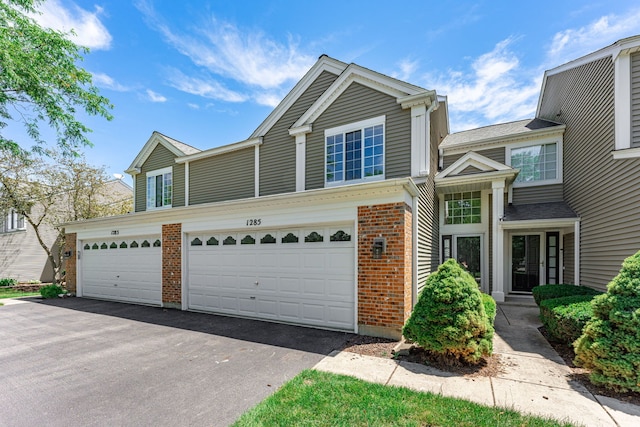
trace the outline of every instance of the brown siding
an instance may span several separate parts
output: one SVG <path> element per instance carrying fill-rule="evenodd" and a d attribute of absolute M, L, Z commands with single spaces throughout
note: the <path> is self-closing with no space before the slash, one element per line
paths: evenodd
<path fill-rule="evenodd" d="M 575 243 L 574 245 L 575 233 L 564 234 L 563 253 L 563 283 L 570 284 L 574 284 L 574 259 Z"/>
<path fill-rule="evenodd" d="M 411 123 L 410 110 L 402 110 L 401 106 L 397 104 L 395 97 L 390 96 L 356 83 L 352 83 L 320 117 L 313 123 L 313 132 L 307 135 L 306 148 L 306 189 L 324 188 L 324 130 L 330 128 L 348 124 L 386 114 L 385 137 L 385 175 L 386 179 L 410 176 Z"/>
<path fill-rule="evenodd" d="M 136 177 L 135 199 L 136 201 L 135 211 L 137 212 L 146 210 L 146 173 L 151 171 L 168 167 L 174 166 L 174 174 L 175 172 L 175 160 L 176 156 L 170 151 L 162 145 L 157 145 L 156 147 L 146 160 L 142 166 L 141 171 Z M 182 172 L 182 186 L 184 189 L 184 172 Z M 184 190 L 182 190 L 182 203 L 184 206 Z M 176 185 L 174 178 L 174 192 Z M 171 206 L 175 206 L 173 202 Z"/>
<path fill-rule="evenodd" d="M 559 121 L 567 125 L 564 137 L 564 198 L 581 218 L 581 284 L 603 289 L 619 270 L 623 260 L 640 249 L 640 189 L 637 183 L 640 179 L 640 159 L 613 160 L 611 152 L 614 148 L 614 65 L 611 58 L 607 57 L 548 77 L 540 110 L 540 118 Z"/>
<path fill-rule="evenodd" d="M 503 164 L 505 164 L 505 147 L 498 147 L 494 148 L 482 150 L 472 150 L 476 152 L 476 153 L 485 157 Z M 445 169 L 450 166 L 456 161 L 462 157 L 466 153 L 456 154 L 451 154 L 447 155 L 446 152 L 443 161 L 443 168 Z"/>
<path fill-rule="evenodd" d="M 631 147 L 640 147 L 640 53 L 636 53 L 631 56 L 631 134 Z"/>
<path fill-rule="evenodd" d="M 295 138 L 289 135 L 288 130 L 291 126 L 335 80 L 338 76 L 324 71 L 264 136 L 262 145 L 260 149 L 260 196 L 266 195 L 290 192 L 294 192 L 296 183 L 295 172 Z"/>
<path fill-rule="evenodd" d="M 552 184 L 554 185 L 549 185 L 526 187 L 513 188 L 513 203 L 514 205 L 563 201 L 563 184 Z"/>
<path fill-rule="evenodd" d="M 255 147 L 245 149 L 228 153 L 191 162 L 189 166 L 190 181 L 189 190 L 189 205 L 254 197 L 255 193 Z"/>

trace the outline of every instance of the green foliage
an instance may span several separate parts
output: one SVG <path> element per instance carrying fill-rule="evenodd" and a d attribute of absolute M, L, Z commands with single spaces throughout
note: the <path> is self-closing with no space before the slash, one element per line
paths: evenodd
<path fill-rule="evenodd" d="M 0 278 L 0 287 L 10 286 L 14 286 L 18 284 L 17 280 L 12 278 Z"/>
<path fill-rule="evenodd" d="M 543 300 L 540 305 L 540 318 L 547 331 L 552 338 L 570 345 L 579 338 L 585 325 L 591 318 L 593 314 L 591 306 L 591 302 L 594 297 L 593 295 L 573 295 L 552 299 Z"/>
<path fill-rule="evenodd" d="M 54 30 L 40 27 L 32 17 L 43 0 L 5 0 L 0 3 L 0 76 L 0 129 L 6 127 L 10 121 L 21 121 L 30 137 L 37 143 L 35 150 L 41 150 L 43 142 L 40 136 L 40 124 L 44 123 L 56 132 L 58 144 L 66 154 L 74 153 L 79 146 L 91 145 L 85 134 L 91 131 L 74 117 L 78 111 L 111 119 L 109 111 L 112 107 L 107 98 L 100 96 L 96 87 L 92 85 L 92 75 L 76 65 L 89 50 L 79 47 L 69 40 L 68 35 Z M 21 152 L 18 143 L 0 134 L 0 148 L 8 149 L 16 154 Z"/>
<path fill-rule="evenodd" d="M 603 293 L 592 288 L 581 286 L 577 286 L 569 284 L 548 284 L 550 285 L 537 286 L 532 289 L 532 294 L 537 305 L 540 305 L 543 300 L 575 295 L 589 295 L 593 296 Z"/>
<path fill-rule="evenodd" d="M 495 299 L 489 295 L 481 292 L 482 301 L 485 309 L 485 313 L 486 313 L 491 325 L 494 325 L 494 323 L 497 311 L 497 305 Z"/>
<path fill-rule="evenodd" d="M 492 341 L 494 330 L 483 303 L 482 295 L 474 278 L 454 260 L 450 259 L 441 265 L 436 272 L 429 276 L 410 317 L 404 326 L 403 333 L 405 337 L 417 343 L 425 349 L 442 356 L 470 363 L 476 363 L 492 353 Z"/>
<path fill-rule="evenodd" d="M 583 334 L 574 344 L 576 355 L 575 363 L 591 370 L 590 379 L 593 383 L 617 390 L 640 392 L 640 252 L 624 260 L 621 271 L 608 285 L 607 293 L 595 297 L 592 302 L 593 316 L 583 330 Z"/>
<path fill-rule="evenodd" d="M 47 285 L 40 288 L 40 293 L 42 297 L 46 299 L 57 298 L 61 294 L 66 293 L 66 292 L 61 286 L 53 284 L 49 285 Z"/>

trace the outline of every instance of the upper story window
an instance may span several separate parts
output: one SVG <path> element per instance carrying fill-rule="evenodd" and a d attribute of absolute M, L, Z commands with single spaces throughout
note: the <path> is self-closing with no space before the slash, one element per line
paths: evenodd
<path fill-rule="evenodd" d="M 514 182 L 514 187 L 533 185 L 544 185 L 562 183 L 561 168 L 561 145 L 557 140 L 555 142 L 543 143 L 532 145 L 528 145 L 518 144 L 507 148 L 506 158 L 511 167 L 520 170 L 520 171 Z"/>
<path fill-rule="evenodd" d="M 481 223 L 481 192 L 479 191 L 470 192 L 450 193 L 444 195 L 445 207 L 445 224 L 476 224 Z"/>
<path fill-rule="evenodd" d="M 327 186 L 384 179 L 384 138 L 385 116 L 378 117 L 347 125 L 325 130 L 325 182 Z"/>
<path fill-rule="evenodd" d="M 162 169 L 148 172 L 146 176 L 147 180 L 147 201 L 146 205 L 148 210 L 154 209 L 171 207 L 172 203 L 172 167 Z"/>
<path fill-rule="evenodd" d="M 4 214 L 1 219 L 0 226 L 0 232 L 9 232 L 21 230 L 25 230 L 25 221 L 24 216 L 20 214 L 14 209 L 9 209 L 9 211 Z"/>

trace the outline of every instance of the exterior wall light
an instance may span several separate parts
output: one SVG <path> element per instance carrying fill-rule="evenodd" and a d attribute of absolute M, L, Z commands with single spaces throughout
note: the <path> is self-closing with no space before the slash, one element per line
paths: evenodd
<path fill-rule="evenodd" d="M 372 250 L 373 255 L 372 258 L 375 259 L 381 259 L 383 254 L 384 254 L 386 247 L 386 242 L 384 238 L 374 238 L 374 240 Z"/>

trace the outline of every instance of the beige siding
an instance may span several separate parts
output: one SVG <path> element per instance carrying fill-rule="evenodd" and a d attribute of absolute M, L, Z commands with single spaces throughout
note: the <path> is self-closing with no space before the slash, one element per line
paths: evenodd
<path fill-rule="evenodd" d="M 480 173 L 484 172 L 483 171 L 475 167 L 470 165 L 459 173 L 458 175 L 470 175 Z"/>
<path fill-rule="evenodd" d="M 260 149 L 260 192 L 261 196 L 295 191 L 296 180 L 295 175 L 295 138 L 289 135 L 288 130 L 291 126 L 335 80 L 337 76 L 325 71 L 316 80 L 299 98 L 291 107 L 274 125 L 263 138 L 263 144 Z"/>
<path fill-rule="evenodd" d="M 631 56 L 631 115 L 632 113 L 631 122 L 631 147 L 640 147 L 640 53 L 636 53 Z"/>
<path fill-rule="evenodd" d="M 352 83 L 341 95 L 313 124 L 313 132 L 307 135 L 306 150 L 306 190 L 324 187 L 324 130 L 333 127 L 344 125 L 371 118 L 386 115 L 385 137 L 385 175 L 386 179 L 410 176 L 411 121 L 410 110 L 404 110 L 396 103 L 396 98 L 356 83 Z"/>
<path fill-rule="evenodd" d="M 505 147 L 499 147 L 495 148 L 481 150 L 472 150 L 478 154 L 500 163 L 505 164 Z M 453 154 L 447 155 L 446 152 L 443 161 L 443 168 L 445 169 L 450 166 L 456 161 L 462 157 L 466 153 L 457 154 Z"/>
<path fill-rule="evenodd" d="M 564 198 L 581 218 L 581 271 L 580 284 L 603 289 L 619 270 L 623 260 L 640 249 L 640 186 L 636 185 L 640 178 L 640 159 L 614 160 L 611 155 L 614 145 L 614 67 L 611 58 L 607 57 L 549 77 L 546 84 L 544 96 L 540 111 L 540 118 L 559 121 L 567 125 L 564 137 Z"/>
<path fill-rule="evenodd" d="M 185 168 L 184 164 L 174 164 L 173 167 L 172 179 L 173 181 L 173 194 L 172 207 L 176 207 L 185 206 Z"/>
<path fill-rule="evenodd" d="M 563 201 L 563 184 L 555 184 L 553 185 L 549 185 L 526 187 L 513 188 L 513 204 L 516 205 L 536 203 L 556 202 Z"/>
<path fill-rule="evenodd" d="M 570 284 L 574 284 L 574 262 L 575 258 L 574 256 L 575 246 L 574 242 L 575 238 L 575 233 L 564 234 L 563 251 L 563 283 Z"/>
<path fill-rule="evenodd" d="M 141 171 L 136 177 L 135 199 L 136 201 L 135 211 L 137 212 L 146 210 L 146 173 L 151 171 L 168 167 L 175 166 L 175 160 L 176 156 L 170 151 L 162 145 L 157 145 L 153 151 L 142 166 Z M 184 189 L 184 170 L 182 173 L 182 186 Z M 184 204 L 184 190 L 182 190 L 182 204 Z M 174 180 L 174 192 L 176 187 L 175 178 Z"/>
<path fill-rule="evenodd" d="M 189 190 L 189 205 L 197 204 L 255 197 L 255 176 L 254 172 L 255 156 L 255 147 L 245 149 L 191 162 L 189 166 L 190 181 Z"/>

